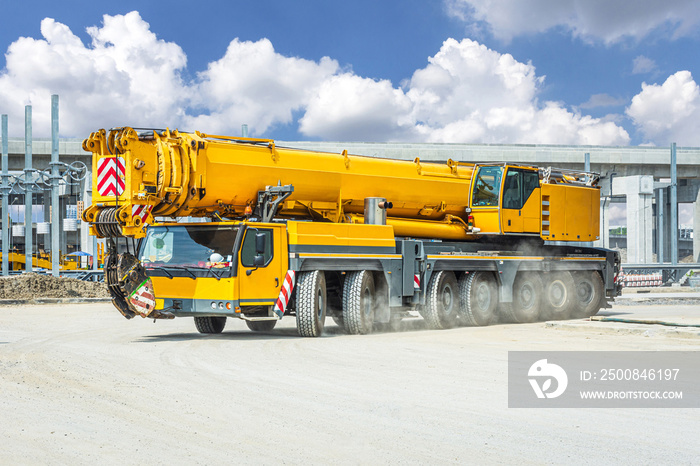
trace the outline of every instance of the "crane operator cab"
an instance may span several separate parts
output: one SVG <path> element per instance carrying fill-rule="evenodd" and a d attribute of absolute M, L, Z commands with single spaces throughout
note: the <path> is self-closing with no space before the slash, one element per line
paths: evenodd
<path fill-rule="evenodd" d="M 540 235 L 540 177 L 537 169 L 505 165 L 478 165 L 475 169 L 476 173 L 472 180 L 472 191 L 471 207 L 474 218 L 474 226 L 479 229 L 480 234 L 489 235 L 511 234 L 524 235 Z"/>

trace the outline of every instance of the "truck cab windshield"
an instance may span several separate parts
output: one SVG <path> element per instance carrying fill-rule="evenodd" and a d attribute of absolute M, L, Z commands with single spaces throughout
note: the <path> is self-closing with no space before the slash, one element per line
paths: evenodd
<path fill-rule="evenodd" d="M 146 237 L 140 250 L 139 259 L 143 264 L 149 267 L 208 268 L 230 268 L 234 255 L 233 248 L 239 227 L 197 226 L 183 224 L 175 226 L 157 226 L 149 227 Z"/>

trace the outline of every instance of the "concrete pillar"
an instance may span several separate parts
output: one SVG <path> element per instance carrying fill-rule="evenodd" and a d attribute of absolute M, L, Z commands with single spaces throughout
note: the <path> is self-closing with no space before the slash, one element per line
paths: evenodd
<path fill-rule="evenodd" d="M 600 202 L 600 234 L 599 232 L 600 239 L 593 243 L 594 247 L 610 248 L 609 235 L 609 222 L 609 215 L 610 197 L 601 197 Z"/>
<path fill-rule="evenodd" d="M 652 247 L 653 219 L 652 210 L 653 176 L 645 175 L 641 176 L 618 177 L 613 180 L 613 195 L 626 195 L 627 205 L 627 263 L 647 264 L 652 262 Z"/>
<path fill-rule="evenodd" d="M 694 262 L 700 263 L 700 189 L 694 204 L 693 227 L 693 252 Z"/>

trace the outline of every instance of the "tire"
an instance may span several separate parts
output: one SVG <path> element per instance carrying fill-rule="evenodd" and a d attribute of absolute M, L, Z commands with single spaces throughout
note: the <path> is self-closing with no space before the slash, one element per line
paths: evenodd
<path fill-rule="evenodd" d="M 459 308 L 459 316 L 465 325 L 474 326 L 488 326 L 496 320 L 496 311 L 498 304 L 498 288 L 496 280 L 493 273 L 480 271 L 466 274 L 461 277 L 459 287 L 460 291 Z"/>
<path fill-rule="evenodd" d="M 509 321 L 519 323 L 530 323 L 538 321 L 541 314 L 543 294 L 543 285 L 540 276 L 535 272 L 522 272 L 517 274 L 513 287 L 513 303 L 509 306 L 504 306 L 503 311 L 504 317 Z"/>
<path fill-rule="evenodd" d="M 604 292 L 605 291 L 603 281 L 600 275 L 597 271 L 579 271 L 572 274 L 574 279 L 576 291 L 574 295 L 573 310 L 572 317 L 583 318 L 592 316 L 598 313 L 603 304 Z"/>
<path fill-rule="evenodd" d="M 445 329 L 454 327 L 456 324 L 459 306 L 459 290 L 457 282 L 453 272 L 449 271 L 440 271 L 433 274 L 428 285 L 426 304 L 422 314 L 427 323 L 428 327 L 432 329 Z"/>
<path fill-rule="evenodd" d="M 561 320 L 569 318 L 573 310 L 574 297 L 576 288 L 574 282 L 571 272 L 567 271 L 561 271 L 557 272 L 549 273 L 547 278 L 545 278 L 545 282 L 543 298 L 546 318 L 557 320 Z"/>
<path fill-rule="evenodd" d="M 277 320 L 269 320 L 265 321 L 246 321 L 246 324 L 251 331 L 258 332 L 268 332 L 274 329 L 275 325 L 276 327 Z"/>
<path fill-rule="evenodd" d="M 325 275 L 323 271 L 300 272 L 296 293 L 296 320 L 298 333 L 304 337 L 317 337 L 322 335 L 324 327 L 327 308 L 327 299 Z"/>
<path fill-rule="evenodd" d="M 349 334 L 368 334 L 372 332 L 374 324 L 375 308 L 375 289 L 374 280 L 371 272 L 367 271 L 348 272 L 345 280 L 343 292 L 342 318 L 345 330 Z"/>
<path fill-rule="evenodd" d="M 206 316 L 204 317 L 194 317 L 195 325 L 197 329 L 200 333 L 207 334 L 218 334 L 222 332 L 226 324 L 227 318 L 226 316 Z"/>

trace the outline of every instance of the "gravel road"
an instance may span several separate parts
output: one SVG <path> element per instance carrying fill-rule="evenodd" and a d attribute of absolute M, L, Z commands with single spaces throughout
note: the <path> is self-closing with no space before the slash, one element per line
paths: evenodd
<path fill-rule="evenodd" d="M 191 318 L 160 322 L 125 320 L 108 304 L 0 307 L 0 464 L 151 464 L 326 463 L 373 464 L 380 463 L 581 464 L 699 464 L 700 409 L 508 409 L 507 404 L 507 351 L 512 350 L 700 350 L 700 338 L 649 337 L 547 328 L 543 323 L 427 331 L 419 319 L 408 322 L 407 331 L 359 336 L 342 335 L 328 318 L 326 336 L 316 339 L 297 338 L 293 319 L 285 319 L 277 329 L 267 334 L 252 334 L 241 321 L 230 321 L 222 335 L 198 335 Z M 676 306 L 656 306 L 658 317 L 686 311 Z M 700 314 L 696 306 L 687 310 Z"/>

